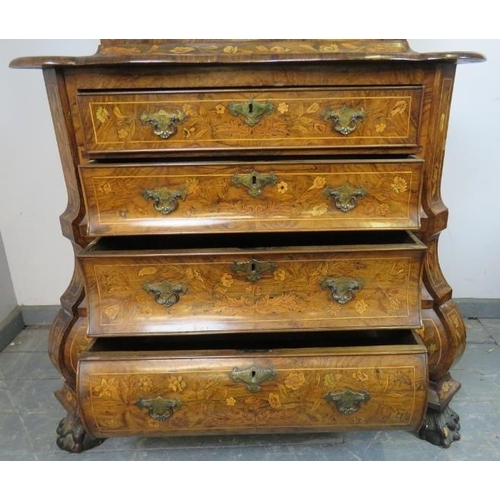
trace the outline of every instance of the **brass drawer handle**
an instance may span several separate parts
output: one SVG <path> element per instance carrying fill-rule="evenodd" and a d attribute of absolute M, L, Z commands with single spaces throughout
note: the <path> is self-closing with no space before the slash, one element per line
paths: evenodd
<path fill-rule="evenodd" d="M 243 186 L 247 188 L 248 192 L 251 196 L 255 197 L 259 196 L 262 192 L 263 188 L 268 185 L 275 185 L 279 180 L 274 173 L 262 174 L 255 171 L 248 174 L 234 174 L 232 180 L 234 186 L 239 187 Z"/>
<path fill-rule="evenodd" d="M 347 389 L 342 392 L 336 393 L 330 392 L 323 397 L 329 403 L 333 404 L 339 412 L 345 415 L 350 415 L 356 412 L 360 409 L 361 404 L 369 401 L 371 396 L 368 391 L 357 392 Z"/>
<path fill-rule="evenodd" d="M 253 283 L 258 281 L 263 278 L 263 274 L 267 272 L 274 272 L 277 268 L 277 264 L 271 261 L 264 262 L 253 259 L 250 261 L 236 261 L 232 264 L 231 268 L 234 273 L 239 274 L 244 274 L 247 280 Z"/>
<path fill-rule="evenodd" d="M 349 184 L 346 184 L 342 186 L 333 188 L 327 186 L 323 192 L 324 196 L 327 198 L 332 198 L 334 202 L 335 207 L 342 212 L 346 213 L 356 208 L 358 201 L 366 197 L 369 192 L 363 187 L 354 187 Z"/>
<path fill-rule="evenodd" d="M 261 384 L 276 377 L 277 373 L 273 368 L 265 368 L 253 366 L 243 370 L 235 367 L 229 374 L 230 378 L 237 383 L 244 383 L 248 391 L 254 393 L 261 391 Z"/>
<path fill-rule="evenodd" d="M 332 121 L 335 130 L 343 135 L 348 135 L 355 131 L 359 122 L 362 122 L 367 117 L 368 113 L 362 108 L 355 109 L 345 106 L 339 109 L 333 110 L 328 108 L 322 113 L 322 117 L 327 121 Z"/>
<path fill-rule="evenodd" d="M 264 116 L 271 113 L 274 109 L 274 105 L 269 102 L 259 102 L 252 99 L 248 101 L 240 103 L 233 101 L 228 105 L 228 109 L 232 115 L 242 118 L 245 124 L 252 127 L 259 123 Z"/>
<path fill-rule="evenodd" d="M 148 282 L 143 285 L 143 290 L 154 295 L 155 300 L 158 304 L 168 308 L 179 302 L 180 296 L 187 293 L 187 286 L 184 284 L 172 283 L 165 280 L 160 282 L 152 283 Z"/>
<path fill-rule="evenodd" d="M 330 277 L 326 277 L 321 280 L 320 285 L 323 290 L 330 290 L 332 299 L 339 304 L 343 305 L 351 301 L 356 296 L 356 292 L 360 291 L 364 286 L 363 280 L 359 278 L 337 277 L 334 278 Z"/>
<path fill-rule="evenodd" d="M 183 188 L 175 191 L 164 187 L 154 190 L 144 189 L 141 194 L 146 201 L 153 201 L 153 208 L 163 215 L 167 215 L 174 211 L 178 208 L 178 200 L 186 201 L 187 197 L 187 191 Z"/>
<path fill-rule="evenodd" d="M 154 419 L 160 421 L 165 421 L 173 416 L 173 410 L 180 407 L 182 403 L 179 399 L 175 399 L 171 400 L 159 396 L 153 399 L 146 399 L 142 398 L 137 401 L 136 404 L 140 409 L 144 408 L 148 409 L 149 416 Z"/>
<path fill-rule="evenodd" d="M 153 133 L 163 139 L 167 139 L 178 132 L 177 125 L 183 122 L 187 118 L 181 111 L 177 111 L 177 113 L 169 113 L 162 109 L 155 113 L 150 114 L 143 112 L 140 119 L 143 125 L 151 124 L 152 126 Z"/>

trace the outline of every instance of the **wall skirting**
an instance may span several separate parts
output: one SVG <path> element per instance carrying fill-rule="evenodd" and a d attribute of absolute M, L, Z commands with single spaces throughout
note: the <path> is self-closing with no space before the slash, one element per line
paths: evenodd
<path fill-rule="evenodd" d="M 4 320 L 0 321 L 0 351 L 6 348 L 23 329 L 25 325 L 22 315 L 22 308 L 18 305 Z"/>

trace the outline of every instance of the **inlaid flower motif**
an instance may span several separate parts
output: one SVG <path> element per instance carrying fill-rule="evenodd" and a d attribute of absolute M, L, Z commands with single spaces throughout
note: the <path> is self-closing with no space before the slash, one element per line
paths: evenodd
<path fill-rule="evenodd" d="M 253 285 L 248 285 L 245 289 L 246 292 L 250 294 L 254 294 L 258 295 L 262 293 L 262 288 L 259 286 L 255 284 Z"/>
<path fill-rule="evenodd" d="M 169 52 L 180 54 L 189 53 L 195 51 L 196 49 L 192 47 L 184 46 L 179 46 L 169 50 Z"/>
<path fill-rule="evenodd" d="M 303 373 L 301 372 L 291 372 L 287 377 L 285 381 L 285 386 L 290 389 L 295 390 L 296 390 L 303 386 L 305 382 L 305 377 Z"/>
<path fill-rule="evenodd" d="M 380 216 L 383 216 L 387 214 L 389 210 L 389 205 L 385 203 L 382 203 L 376 207 L 376 214 Z"/>
<path fill-rule="evenodd" d="M 286 274 L 285 270 L 281 269 L 280 269 L 274 272 L 274 280 L 280 282 L 284 281 L 286 278 Z"/>
<path fill-rule="evenodd" d="M 151 378 L 149 377 L 140 377 L 139 380 L 139 387 L 141 391 L 148 392 L 153 388 L 153 382 Z"/>
<path fill-rule="evenodd" d="M 354 307 L 355 307 L 356 312 L 361 315 L 363 315 L 366 311 L 368 307 L 368 306 L 364 300 L 362 298 L 361 300 L 357 300 Z"/>
<path fill-rule="evenodd" d="M 309 106 L 305 112 L 309 114 L 314 113 L 318 111 L 320 106 L 319 107 L 319 103 L 315 102 Z"/>
<path fill-rule="evenodd" d="M 327 374 L 324 376 L 323 385 L 327 388 L 334 388 L 342 378 L 342 374 L 338 373 L 336 374 Z"/>
<path fill-rule="evenodd" d="M 112 418 L 107 419 L 102 422 L 103 426 L 109 429 L 118 429 L 122 424 L 121 419 L 120 419 L 116 417 L 112 417 Z"/>
<path fill-rule="evenodd" d="M 279 194 L 285 194 L 288 190 L 288 184 L 284 181 L 279 182 L 276 187 Z"/>
<path fill-rule="evenodd" d="M 221 277 L 221 281 L 220 279 L 222 285 L 227 288 L 231 287 L 233 283 L 233 278 L 231 274 L 226 273 Z"/>
<path fill-rule="evenodd" d="M 359 370 L 358 370 L 354 372 L 353 371 L 352 378 L 362 382 L 368 380 L 369 377 L 368 376 L 366 373 Z"/>
<path fill-rule="evenodd" d="M 253 410 L 258 410 L 262 406 L 262 402 L 261 399 L 255 396 L 250 396 L 245 399 L 245 405 L 249 408 Z"/>
<path fill-rule="evenodd" d="M 219 104 L 215 106 L 216 113 L 219 115 L 223 115 L 225 112 L 225 108 L 224 106 Z"/>
<path fill-rule="evenodd" d="M 226 405 L 229 406 L 235 406 L 236 402 L 236 400 L 232 397 L 230 397 L 226 399 Z"/>
<path fill-rule="evenodd" d="M 271 53 L 272 52 L 281 53 L 288 52 L 290 49 L 287 48 L 282 46 L 274 46 L 270 48 Z"/>
<path fill-rule="evenodd" d="M 394 177 L 393 182 L 391 185 L 392 188 L 395 193 L 403 193 L 407 191 L 408 187 L 407 181 L 404 178 L 398 176 Z"/>
<path fill-rule="evenodd" d="M 271 407 L 274 408 L 279 408 L 281 407 L 281 403 L 279 395 L 275 393 L 270 393 L 268 399 L 268 401 Z"/>
<path fill-rule="evenodd" d="M 391 112 L 391 115 L 394 116 L 398 114 L 401 114 L 406 111 L 408 105 L 406 101 L 398 101 L 395 106 Z"/>
<path fill-rule="evenodd" d="M 336 52 L 339 50 L 337 44 L 331 44 L 329 45 L 320 45 L 319 50 L 321 52 L 328 52 L 326 53 Z"/>
<path fill-rule="evenodd" d="M 190 194 L 195 194 L 199 192 L 199 179 L 195 178 L 190 178 L 185 181 L 186 189 L 189 195 Z"/>
<path fill-rule="evenodd" d="M 106 121 L 109 117 L 109 113 L 105 107 L 99 106 L 96 111 L 95 115 L 98 120 L 102 123 L 105 123 Z"/>
<path fill-rule="evenodd" d="M 129 134 L 127 130 L 122 128 L 118 130 L 118 136 L 121 140 L 125 140 L 128 136 Z"/>
<path fill-rule="evenodd" d="M 431 343 L 428 347 L 428 351 L 430 355 L 434 354 L 437 350 L 437 347 L 435 343 Z"/>
<path fill-rule="evenodd" d="M 145 268 L 141 268 L 138 272 L 138 276 L 140 277 L 149 276 L 153 275 L 157 273 L 157 268 L 153 267 L 143 267 Z"/>
<path fill-rule="evenodd" d="M 100 383 L 93 388 L 93 392 L 95 396 L 99 398 L 106 397 L 112 397 L 118 393 L 118 382 L 113 378 L 109 379 L 101 379 Z"/>
<path fill-rule="evenodd" d="M 236 53 L 238 49 L 236 46 L 232 46 L 230 45 L 223 48 L 223 52 L 228 53 Z"/>
<path fill-rule="evenodd" d="M 112 188 L 110 183 L 107 181 L 104 182 L 98 185 L 97 190 L 102 194 L 109 194 L 112 192 Z"/>
<path fill-rule="evenodd" d="M 322 203 L 322 204 L 315 206 L 312 209 L 312 215 L 315 216 L 321 216 L 325 214 L 328 210 L 328 206 L 326 203 Z"/>
<path fill-rule="evenodd" d="M 442 383 L 441 388 L 441 392 L 446 393 L 448 393 L 449 392 L 451 388 L 451 384 L 447 381 L 446 381 Z"/>
<path fill-rule="evenodd" d="M 120 311 L 120 306 L 116 304 L 115 304 L 104 309 L 104 315 L 111 320 L 115 320 L 118 316 Z"/>
<path fill-rule="evenodd" d="M 288 112 L 289 110 L 289 104 L 288 104 L 284 102 L 280 102 L 278 106 L 278 111 L 282 114 L 284 114 Z"/>
<path fill-rule="evenodd" d="M 390 297 L 389 300 L 389 306 L 392 311 L 398 311 L 401 309 L 402 305 L 401 301 L 398 298 L 394 297 Z"/>
<path fill-rule="evenodd" d="M 189 128 L 183 128 L 183 134 L 184 138 L 188 138 L 192 135 L 191 134 L 195 132 L 195 127 L 191 127 Z"/>
<path fill-rule="evenodd" d="M 326 184 L 326 178 L 324 177 L 319 176 L 315 178 L 312 185 L 309 189 L 310 190 L 315 189 L 319 189 L 323 188 Z"/>
<path fill-rule="evenodd" d="M 181 392 L 186 388 L 186 384 L 182 376 L 170 376 L 168 380 L 168 388 L 174 392 Z"/>
<path fill-rule="evenodd" d="M 377 133 L 380 133 L 384 132 L 387 126 L 386 123 L 382 122 L 381 122 L 377 124 L 376 123 L 375 129 Z"/>
<path fill-rule="evenodd" d="M 126 120 L 127 120 L 127 117 L 123 114 L 118 106 L 114 106 L 113 109 L 113 113 L 117 119 L 121 121 Z"/>

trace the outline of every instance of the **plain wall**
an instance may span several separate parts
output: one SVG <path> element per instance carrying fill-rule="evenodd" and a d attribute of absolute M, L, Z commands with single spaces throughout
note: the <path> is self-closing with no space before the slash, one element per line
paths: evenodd
<path fill-rule="evenodd" d="M 70 243 L 61 236 L 58 217 L 66 208 L 66 193 L 41 70 L 10 70 L 8 62 L 15 57 L 33 55 L 87 55 L 95 52 L 99 40 L 0 40 L 1 129 L 2 145 L 0 152 L 0 224 L 15 291 L 19 304 L 26 305 L 56 304 L 69 282 L 73 268 L 73 257 Z M 483 52 L 488 58 L 488 63 L 458 66 L 449 132 L 443 182 L 443 198 L 450 210 L 449 226 L 440 238 L 440 260 L 445 276 L 454 289 L 454 297 L 500 298 L 500 221 L 500 197 L 497 186 L 500 182 L 500 170 L 497 165 L 500 154 L 500 40 L 409 40 L 412 47 L 419 51 L 439 51 L 462 50 Z"/>

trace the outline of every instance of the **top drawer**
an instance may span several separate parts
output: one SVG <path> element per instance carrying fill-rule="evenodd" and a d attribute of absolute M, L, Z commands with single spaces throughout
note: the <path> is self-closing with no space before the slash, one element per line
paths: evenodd
<path fill-rule="evenodd" d="M 78 99 L 86 150 L 90 157 L 122 156 L 132 153 L 150 155 L 179 152 L 227 151 L 250 152 L 275 150 L 317 152 L 337 150 L 364 153 L 379 149 L 408 153 L 416 150 L 418 141 L 422 88 L 415 86 L 398 87 L 369 87 L 277 90 L 201 91 L 172 92 L 162 91 L 132 92 L 80 93 Z"/>

